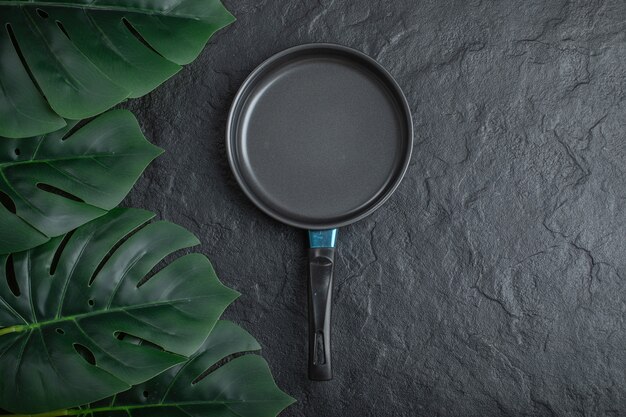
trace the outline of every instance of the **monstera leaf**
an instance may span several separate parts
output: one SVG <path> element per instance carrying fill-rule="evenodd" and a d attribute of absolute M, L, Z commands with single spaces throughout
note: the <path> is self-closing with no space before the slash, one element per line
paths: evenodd
<path fill-rule="evenodd" d="M 201 346 L 225 308 L 239 295 L 219 282 L 208 260 L 200 254 L 190 254 L 178 258 L 154 274 L 152 270 L 164 257 L 178 250 L 198 244 L 198 240 L 189 232 L 176 225 L 165 222 L 147 223 L 154 215 L 142 210 L 118 208 L 64 236 L 59 237 L 31 250 L 0 257 L 0 372 L 3 382 L 0 389 L 0 408 L 16 413 L 28 414 L 78 406 L 118 393 L 152 378 L 170 367 L 183 362 Z"/>
<path fill-rule="evenodd" d="M 74 133 L 70 130 L 74 123 L 61 130 L 49 135 L 19 140 L 0 138 L 0 254 L 19 251 L 34 247 L 104 214 L 115 206 L 124 198 L 147 165 L 163 151 L 146 141 L 133 115 L 129 111 L 115 110 L 100 116 Z"/>
<path fill-rule="evenodd" d="M 65 119 L 76 120 L 94 116 L 130 97 L 136 97 L 146 94 L 175 73 L 184 65 L 195 59 L 211 35 L 234 20 L 232 16 L 218 0 L 23 0 L 2 0 L 0 6 L 0 135 L 13 138 L 33 136 L 51 132 L 65 126 Z"/>
<path fill-rule="evenodd" d="M 236 325 L 227 321 L 219 321 L 204 344 L 186 363 L 177 365 L 158 376 L 123 393 L 80 409 L 61 410 L 56 413 L 47 413 L 46 416 L 71 415 L 97 417 L 187 417 L 191 416 L 214 417 L 274 417 L 294 400 L 279 390 L 274 382 L 266 362 L 260 356 L 250 353 L 261 348 L 253 337 Z"/>

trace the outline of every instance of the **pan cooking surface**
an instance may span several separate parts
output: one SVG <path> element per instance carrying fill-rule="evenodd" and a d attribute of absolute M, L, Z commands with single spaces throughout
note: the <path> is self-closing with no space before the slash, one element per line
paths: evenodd
<path fill-rule="evenodd" d="M 410 125 L 401 100 L 385 76 L 359 58 L 322 49 L 277 61 L 260 71 L 247 87 L 243 98 L 234 112 L 234 122 L 230 132 L 237 138 L 231 157 L 246 191 L 263 209 L 281 220 L 300 226 L 320 228 L 348 222 L 366 212 L 389 193 L 402 175 L 410 145 Z"/>

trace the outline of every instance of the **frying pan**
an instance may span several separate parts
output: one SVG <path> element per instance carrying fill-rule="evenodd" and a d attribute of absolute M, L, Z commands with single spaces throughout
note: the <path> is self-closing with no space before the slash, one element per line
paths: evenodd
<path fill-rule="evenodd" d="M 332 380 L 330 340 L 330 322 L 333 275 L 337 229 L 362 219 L 380 207 L 398 186 L 409 164 L 412 149 L 413 131 L 410 109 L 401 90 L 390 74 L 373 59 L 358 51 L 334 44 L 308 44 L 295 47 L 277 54 L 263 63 L 246 79 L 235 98 L 228 117 L 227 136 L 227 153 L 234 176 L 246 195 L 265 213 L 283 223 L 310 231 L 308 296 L 309 332 L 309 378 L 313 380 Z"/>

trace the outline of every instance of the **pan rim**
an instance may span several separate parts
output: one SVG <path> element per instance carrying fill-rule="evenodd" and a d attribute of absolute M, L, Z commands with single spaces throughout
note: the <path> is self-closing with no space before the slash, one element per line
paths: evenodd
<path fill-rule="evenodd" d="M 289 48 L 273 55 L 256 67 L 246 78 L 239 88 L 233 100 L 228 114 L 226 132 L 226 151 L 231 171 L 243 192 L 259 209 L 272 218 L 284 224 L 303 229 L 314 230 L 332 229 L 349 225 L 358 221 L 370 215 L 384 204 L 398 188 L 408 169 L 410 163 L 414 141 L 414 130 L 411 110 L 405 95 L 394 77 L 378 61 L 366 54 L 353 48 L 333 43 L 306 43 Z M 374 68 L 387 84 L 392 94 L 396 99 L 406 122 L 406 148 L 398 171 L 391 176 L 389 184 L 382 190 L 380 195 L 373 200 L 371 204 L 357 214 L 344 220 L 333 222 L 328 222 L 323 219 L 319 222 L 303 222 L 281 214 L 263 202 L 259 196 L 253 192 L 248 183 L 244 178 L 237 160 L 235 143 L 238 135 L 233 132 L 243 113 L 239 111 L 245 102 L 254 83 L 272 64 L 286 57 L 311 49 L 337 51 L 354 56 Z"/>

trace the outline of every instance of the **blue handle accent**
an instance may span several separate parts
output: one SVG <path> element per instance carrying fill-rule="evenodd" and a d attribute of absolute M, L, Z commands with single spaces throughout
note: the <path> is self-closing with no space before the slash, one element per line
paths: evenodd
<path fill-rule="evenodd" d="M 336 243 L 337 229 L 330 229 L 326 230 L 309 230 L 308 232 L 309 236 L 310 248 L 334 248 Z"/>

